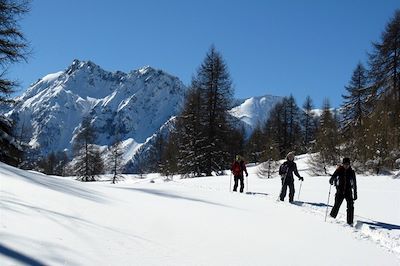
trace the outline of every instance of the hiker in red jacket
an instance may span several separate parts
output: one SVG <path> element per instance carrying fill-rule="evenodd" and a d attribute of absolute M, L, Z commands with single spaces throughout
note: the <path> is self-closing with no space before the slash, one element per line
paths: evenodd
<path fill-rule="evenodd" d="M 231 167 L 231 171 L 234 177 L 234 186 L 233 191 L 237 191 L 238 183 L 239 179 L 240 181 L 240 193 L 242 193 L 244 189 L 244 179 L 243 172 L 247 173 L 246 174 L 246 178 L 248 175 L 248 173 L 244 162 L 239 155 L 237 155 Z"/>

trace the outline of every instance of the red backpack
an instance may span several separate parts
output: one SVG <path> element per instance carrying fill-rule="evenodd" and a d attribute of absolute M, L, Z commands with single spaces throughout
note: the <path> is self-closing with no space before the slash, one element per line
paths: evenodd
<path fill-rule="evenodd" d="M 235 161 L 232 167 L 232 171 L 235 176 L 238 176 L 242 174 L 241 167 L 240 163 L 236 161 Z"/>

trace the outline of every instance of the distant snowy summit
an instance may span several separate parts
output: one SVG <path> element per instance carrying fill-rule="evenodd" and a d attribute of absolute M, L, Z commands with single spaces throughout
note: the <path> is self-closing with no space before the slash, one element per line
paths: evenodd
<path fill-rule="evenodd" d="M 84 117 L 90 117 L 97 134 L 97 144 L 104 147 L 111 145 L 117 133 L 123 144 L 126 162 L 130 161 L 137 153 L 149 149 L 143 149 L 152 143 L 158 135 L 170 129 L 171 119 L 180 113 L 187 89 L 180 79 L 165 72 L 148 66 L 126 73 L 120 71 L 112 72 L 107 71 L 90 61 L 74 60 L 71 65 L 62 71 L 47 75 L 30 86 L 24 94 L 16 98 L 17 104 L 6 115 L 12 117 L 17 123 L 17 133 L 42 155 L 65 150 L 71 151 L 74 140 L 81 128 L 81 123 Z M 230 111 L 231 115 L 236 117 L 242 121 L 248 136 L 256 125 L 265 121 L 271 108 L 283 98 L 272 96 L 261 96 L 238 101 L 236 106 Z"/>
<path fill-rule="evenodd" d="M 258 125 L 262 126 L 265 123 L 269 116 L 269 113 L 274 106 L 278 103 L 282 101 L 283 97 L 277 96 L 266 95 L 264 96 L 254 97 L 244 100 L 237 106 L 230 110 L 230 114 L 241 120 L 244 123 L 247 135 L 251 134 L 251 133 Z"/>

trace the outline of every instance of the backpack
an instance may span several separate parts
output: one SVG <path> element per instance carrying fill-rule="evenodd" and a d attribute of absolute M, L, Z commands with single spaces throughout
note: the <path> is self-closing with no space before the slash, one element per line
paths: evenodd
<path fill-rule="evenodd" d="M 279 168 L 279 175 L 286 175 L 288 171 L 288 165 L 287 163 L 283 163 Z"/>
<path fill-rule="evenodd" d="M 236 176 L 240 176 L 242 172 L 241 170 L 241 166 L 240 163 L 235 161 L 232 167 L 232 171 L 235 177 Z"/>

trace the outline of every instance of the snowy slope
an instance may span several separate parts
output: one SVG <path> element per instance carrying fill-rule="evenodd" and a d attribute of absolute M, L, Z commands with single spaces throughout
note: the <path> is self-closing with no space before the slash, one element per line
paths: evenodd
<path fill-rule="evenodd" d="M 345 210 L 343 205 L 338 220 L 329 219 L 324 223 L 325 205 L 329 186 L 327 177 L 309 177 L 306 171 L 305 158 L 301 157 L 298 163 L 301 175 L 305 177 L 299 201 L 293 205 L 276 201 L 279 190 L 279 179 L 258 179 L 256 166 L 249 169 L 249 194 L 229 193 L 229 176 L 210 177 L 166 182 L 154 175 L 150 175 L 145 179 L 138 179 L 129 175 L 125 181 L 112 186 L 109 182 L 83 183 L 64 178 L 53 177 L 19 170 L 0 163 L 0 265 L 7 265 L 316 265 L 400 265 L 400 209 L 398 193 L 400 182 L 389 177 L 359 177 L 359 199 L 356 203 L 355 227 L 345 226 Z"/>

